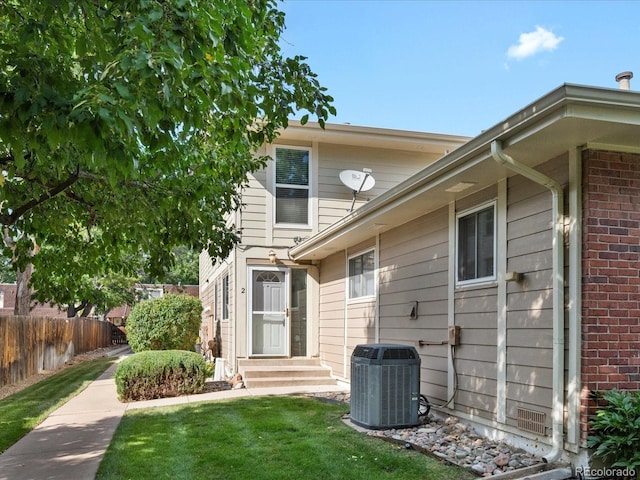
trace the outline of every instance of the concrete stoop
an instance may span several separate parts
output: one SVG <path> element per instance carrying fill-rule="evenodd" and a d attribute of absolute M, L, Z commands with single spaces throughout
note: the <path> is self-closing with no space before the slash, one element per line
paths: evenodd
<path fill-rule="evenodd" d="M 329 369 L 320 365 L 319 360 L 306 358 L 273 359 L 246 359 L 238 361 L 238 369 L 247 388 L 263 388 L 322 385 L 337 385 L 337 381 L 331 377 Z"/>

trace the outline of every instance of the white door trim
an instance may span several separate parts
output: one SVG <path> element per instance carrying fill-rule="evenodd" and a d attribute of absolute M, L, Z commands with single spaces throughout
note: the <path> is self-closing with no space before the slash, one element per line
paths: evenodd
<path fill-rule="evenodd" d="M 290 357 L 290 314 L 288 314 L 290 307 L 289 291 L 290 289 L 290 268 L 266 266 L 248 266 L 247 285 L 248 289 L 247 302 L 247 338 L 248 342 L 247 346 L 247 350 L 249 357 L 270 357 L 268 356 L 286 357 Z M 253 353 L 253 326 L 252 322 L 253 316 L 253 273 L 256 271 L 278 271 L 284 273 L 285 283 L 285 303 L 287 311 L 285 314 L 284 339 L 285 350 L 283 355 L 263 354 Z"/>

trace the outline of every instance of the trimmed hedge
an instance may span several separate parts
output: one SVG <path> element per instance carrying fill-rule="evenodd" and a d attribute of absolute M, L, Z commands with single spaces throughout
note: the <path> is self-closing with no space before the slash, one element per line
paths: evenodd
<path fill-rule="evenodd" d="M 126 326 L 128 342 L 134 352 L 149 350 L 169 350 L 173 349 L 193 351 L 195 342 L 198 337 L 201 321 L 202 306 L 199 299 L 191 296 L 168 294 L 153 300 L 146 300 L 135 305 L 128 318 Z"/>
<path fill-rule="evenodd" d="M 202 356 L 195 353 L 182 350 L 161 350 L 157 351 L 145 351 L 134 354 L 120 362 L 116 370 L 115 377 L 118 396 L 121 401 L 128 401 L 145 400 L 199 393 L 203 391 L 209 368 Z"/>

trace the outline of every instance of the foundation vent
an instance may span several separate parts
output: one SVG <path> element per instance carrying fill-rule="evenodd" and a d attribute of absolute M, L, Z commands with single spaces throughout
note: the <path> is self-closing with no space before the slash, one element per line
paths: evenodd
<path fill-rule="evenodd" d="M 546 414 L 544 413 L 522 408 L 517 408 L 517 424 L 519 429 L 537 434 L 542 436 L 546 435 Z"/>

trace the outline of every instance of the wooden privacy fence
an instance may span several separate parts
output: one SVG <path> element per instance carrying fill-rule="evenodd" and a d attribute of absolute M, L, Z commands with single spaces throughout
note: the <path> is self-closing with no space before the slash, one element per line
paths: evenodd
<path fill-rule="evenodd" d="M 18 381 L 36 373 L 61 367 L 75 355 L 111 345 L 112 326 L 110 323 L 86 318 L 70 318 L 72 319 L 17 316 L 0 317 L 0 387 Z"/>

